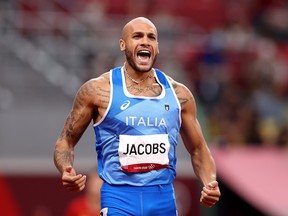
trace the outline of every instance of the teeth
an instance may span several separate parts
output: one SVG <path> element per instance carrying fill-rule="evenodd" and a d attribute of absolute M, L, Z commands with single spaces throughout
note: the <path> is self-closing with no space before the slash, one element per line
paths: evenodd
<path fill-rule="evenodd" d="M 145 50 L 141 50 L 143 51 L 139 51 L 139 53 L 145 53 L 150 54 L 150 52 Z"/>

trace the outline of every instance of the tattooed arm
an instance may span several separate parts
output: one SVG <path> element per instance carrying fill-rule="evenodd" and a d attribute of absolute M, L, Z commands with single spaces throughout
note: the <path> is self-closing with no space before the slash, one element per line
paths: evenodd
<path fill-rule="evenodd" d="M 86 176 L 80 174 L 76 175 L 76 172 L 73 167 L 74 157 L 74 148 L 77 143 L 83 134 L 89 124 L 92 120 L 96 121 L 97 117 L 103 113 L 105 105 L 103 105 L 104 101 L 101 91 L 106 88 L 107 83 L 107 77 L 103 76 L 96 79 L 91 80 L 85 83 L 78 91 L 75 97 L 72 109 L 70 113 L 67 118 L 66 122 L 62 131 L 59 137 L 56 142 L 54 152 L 54 161 L 55 165 L 62 175 L 62 183 L 64 187 L 71 191 L 80 191 L 84 189 L 86 180 Z M 106 104 L 108 101 L 106 98 Z"/>
<path fill-rule="evenodd" d="M 201 195 L 200 201 L 204 206 L 209 207 L 213 206 L 219 199 L 220 195 L 220 191 L 216 179 L 216 169 L 214 161 L 205 140 L 199 123 L 196 116 L 196 104 L 193 96 L 189 89 L 183 85 L 173 81 L 175 91 L 179 101 L 181 105 L 181 117 L 182 121 L 181 128 L 181 136 L 185 146 L 191 156 L 191 160 L 192 164 L 195 174 L 204 186 Z"/>

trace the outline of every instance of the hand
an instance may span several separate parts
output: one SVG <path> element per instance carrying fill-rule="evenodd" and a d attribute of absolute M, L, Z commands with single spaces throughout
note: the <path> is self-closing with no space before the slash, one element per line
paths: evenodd
<path fill-rule="evenodd" d="M 209 208 L 213 206 L 216 202 L 218 202 L 221 195 L 221 194 L 220 190 L 218 186 L 218 182 L 217 181 L 213 181 L 211 182 L 202 188 L 201 194 L 200 203 L 204 205 L 205 207 Z"/>
<path fill-rule="evenodd" d="M 70 191 L 77 192 L 82 191 L 85 187 L 86 180 L 86 176 L 81 174 L 76 175 L 76 171 L 74 170 L 72 166 L 68 166 L 65 170 L 62 175 L 62 183 L 65 188 Z"/>

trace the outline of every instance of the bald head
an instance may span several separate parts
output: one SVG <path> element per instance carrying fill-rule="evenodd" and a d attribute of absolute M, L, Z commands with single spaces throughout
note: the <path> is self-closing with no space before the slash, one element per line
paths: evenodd
<path fill-rule="evenodd" d="M 125 53 L 126 59 L 126 68 L 129 67 L 128 69 L 140 72 L 149 72 L 153 66 L 159 53 L 158 41 L 158 37 L 157 30 L 154 24 L 148 19 L 144 17 L 137 17 L 126 24 L 123 29 L 122 34 L 122 38 L 119 40 L 120 50 Z"/>
<path fill-rule="evenodd" d="M 137 26 L 141 27 L 143 25 L 150 26 L 150 27 L 155 33 L 157 36 L 157 30 L 154 24 L 148 19 L 144 17 L 137 17 L 128 22 L 123 28 L 122 33 L 122 39 L 125 39 L 128 33 L 131 32 L 136 29 Z"/>

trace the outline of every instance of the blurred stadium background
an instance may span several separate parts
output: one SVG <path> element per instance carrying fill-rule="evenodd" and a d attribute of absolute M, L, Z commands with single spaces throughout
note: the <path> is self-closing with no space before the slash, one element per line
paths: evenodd
<path fill-rule="evenodd" d="M 220 202 L 213 209 L 205 209 L 199 206 L 199 196 L 200 186 L 195 179 L 189 158 L 180 140 L 178 151 L 178 175 L 175 184 L 180 216 L 199 215 L 242 215 L 266 215 L 281 216 L 288 215 L 287 183 L 288 179 L 288 39 L 288 2 L 283 0 L 146 0 L 0 0 L 0 216 L 62 216 L 68 203 L 79 194 L 69 193 L 62 188 L 60 178 L 52 161 L 54 144 L 73 102 L 73 97 L 82 83 L 91 78 L 122 64 L 123 58 L 118 47 L 118 42 L 123 25 L 132 18 L 138 16 L 146 16 L 155 23 L 159 31 L 160 53 L 157 66 L 175 79 L 187 85 L 195 96 L 198 106 L 198 117 L 202 125 L 205 136 L 217 163 L 218 175 L 223 195 Z M 90 126 L 76 149 L 76 171 L 86 173 L 95 167 L 96 161 L 93 130 Z"/>

